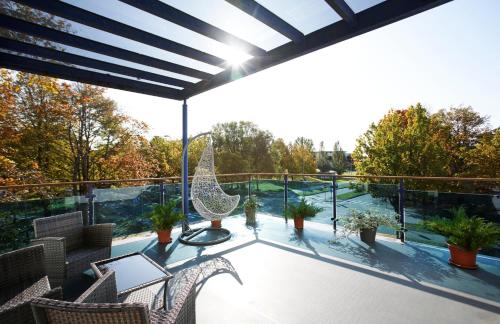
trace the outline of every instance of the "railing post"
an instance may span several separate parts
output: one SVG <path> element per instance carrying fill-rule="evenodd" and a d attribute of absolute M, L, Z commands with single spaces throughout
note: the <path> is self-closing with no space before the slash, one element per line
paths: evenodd
<path fill-rule="evenodd" d="M 406 232 L 405 225 L 405 214 L 404 207 L 405 195 L 404 180 L 402 177 L 399 182 L 399 221 L 401 226 L 399 232 L 399 237 L 401 241 L 401 242 L 405 243 L 405 230 Z"/>
<path fill-rule="evenodd" d="M 333 210 L 333 215 L 332 219 L 333 223 L 333 228 L 335 232 L 337 229 L 337 217 L 336 202 L 337 198 L 336 191 L 337 186 L 336 183 L 336 175 L 333 175 L 332 178 L 332 192 Z"/>
<path fill-rule="evenodd" d="M 160 197 L 160 205 L 164 205 L 165 203 L 165 184 L 162 180 L 159 185 Z"/>
<path fill-rule="evenodd" d="M 251 174 L 248 179 L 248 197 L 250 198 L 252 193 L 251 188 L 251 184 L 252 178 Z"/>
<path fill-rule="evenodd" d="M 95 213 L 94 206 L 94 202 L 95 194 L 93 193 L 93 189 L 94 189 L 92 184 L 87 184 L 87 193 L 86 197 L 88 201 L 88 225 L 93 225 L 94 223 L 94 211 Z"/>
<path fill-rule="evenodd" d="M 182 195 L 182 207 L 184 215 L 188 215 L 189 211 L 189 195 L 188 172 L 188 150 L 186 149 L 188 145 L 188 109 L 187 102 L 185 99 L 182 106 L 182 145 L 183 149 L 182 164 L 182 191 L 181 189 Z"/>
<path fill-rule="evenodd" d="M 285 221 L 287 224 L 288 220 L 287 212 L 288 204 L 288 173 L 287 171 L 284 175 L 284 207 Z"/>

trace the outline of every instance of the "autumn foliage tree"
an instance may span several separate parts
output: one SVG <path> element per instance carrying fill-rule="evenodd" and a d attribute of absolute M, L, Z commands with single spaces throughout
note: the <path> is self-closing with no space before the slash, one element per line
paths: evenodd
<path fill-rule="evenodd" d="M 271 133 L 260 129 L 254 124 L 250 122 L 241 121 L 237 122 L 221 123 L 214 126 L 212 130 L 212 135 L 217 168 L 218 172 L 223 173 L 267 172 L 274 172 L 274 164 L 270 152 L 270 148 L 273 141 L 273 137 Z"/>
<path fill-rule="evenodd" d="M 314 152 L 314 145 L 312 140 L 304 137 L 298 137 L 294 142 L 294 143 L 289 145 L 289 148 L 292 162 L 289 168 L 289 172 L 294 173 L 315 173 L 317 164 L 316 159 Z"/>
<path fill-rule="evenodd" d="M 494 130 L 490 129 L 487 122 L 489 118 L 481 116 L 470 107 L 452 108 L 448 110 L 442 110 L 432 115 L 420 103 L 403 110 L 392 110 L 376 124 L 372 124 L 366 132 L 358 139 L 353 155 L 357 171 L 361 174 L 380 175 L 431 176 L 488 176 L 499 177 L 500 169 L 495 166 L 500 159 L 500 151 L 498 129 Z"/>
<path fill-rule="evenodd" d="M 146 129 L 145 125 L 119 112 L 115 102 L 105 97 L 103 88 L 75 83 L 64 83 L 52 78 L 19 72 L 15 74 L 6 70 L 1 70 L 0 91 L 1 108 L 0 113 L 0 148 L 1 178 L 12 183 L 19 183 L 33 178 L 33 174 L 43 175 L 44 179 L 77 181 L 121 177 L 149 176 L 152 169 L 146 158 L 148 143 L 144 136 Z"/>

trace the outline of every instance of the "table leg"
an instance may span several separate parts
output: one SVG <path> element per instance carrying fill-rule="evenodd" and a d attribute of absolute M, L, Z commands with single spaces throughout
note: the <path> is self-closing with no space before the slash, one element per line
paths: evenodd
<path fill-rule="evenodd" d="M 167 310 L 167 292 L 168 284 L 168 280 L 166 280 L 164 286 L 163 300 L 164 306 L 164 310 Z"/>

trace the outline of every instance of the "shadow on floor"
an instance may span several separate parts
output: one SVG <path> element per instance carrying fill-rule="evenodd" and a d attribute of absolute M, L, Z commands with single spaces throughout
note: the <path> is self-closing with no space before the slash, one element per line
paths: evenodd
<path fill-rule="evenodd" d="M 494 264 L 476 271 L 467 271 L 451 267 L 447 262 L 448 255 L 446 251 L 416 244 L 401 244 L 395 241 L 378 239 L 374 245 L 367 245 L 356 238 L 343 238 L 335 237 L 331 230 L 323 230 L 311 226 L 302 231 L 297 231 L 279 220 L 269 216 L 265 221 L 260 219 L 255 226 L 243 225 L 242 219 L 227 220 L 227 223 L 235 236 L 230 241 L 219 245 L 215 249 L 182 245 L 174 238 L 174 243 L 167 245 L 158 245 L 156 238 L 149 238 L 139 242 L 127 243 L 113 248 L 115 253 L 122 254 L 141 251 L 161 265 L 175 265 L 168 268 L 170 272 L 175 273 L 197 266 L 202 268 L 202 274 L 198 283 L 200 290 L 211 277 L 228 272 L 238 283 L 243 284 L 236 270 L 225 255 L 257 243 L 261 243 L 286 251 L 379 278 L 486 310 L 500 314 L 500 307 L 473 297 L 477 296 L 500 303 L 500 276 L 497 261 L 490 262 Z M 92 282 L 88 277 L 71 287 L 68 299 L 75 298 L 88 287 Z M 472 296 L 458 293 L 463 292 Z"/>
<path fill-rule="evenodd" d="M 500 314 L 500 307 L 492 304 L 486 303 L 476 299 L 468 297 L 445 290 L 429 286 L 414 280 L 409 280 L 392 275 L 358 266 L 353 264 L 335 260 L 316 254 L 312 254 L 306 251 L 301 251 L 294 248 L 266 241 L 259 241 L 259 243 L 265 244 L 270 246 L 301 255 L 305 257 L 312 258 L 354 271 L 360 272 L 364 274 L 376 277 L 380 279 L 386 280 L 412 288 L 416 289 L 445 298 L 446 298 L 492 312 Z M 389 268 L 391 265 L 384 265 L 384 268 Z M 499 280 L 496 276 L 494 280 Z"/>

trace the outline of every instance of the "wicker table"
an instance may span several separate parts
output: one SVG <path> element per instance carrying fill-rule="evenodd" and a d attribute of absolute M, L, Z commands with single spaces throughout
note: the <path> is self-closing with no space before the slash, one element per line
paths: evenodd
<path fill-rule="evenodd" d="M 167 286 L 168 282 L 173 276 L 159 265 L 143 254 L 139 252 L 129 254 L 92 263 L 91 264 L 92 269 L 98 278 L 102 277 L 108 270 L 115 270 L 117 293 L 119 297 L 144 288 L 165 281 L 163 292 L 163 309 L 167 307 Z"/>

